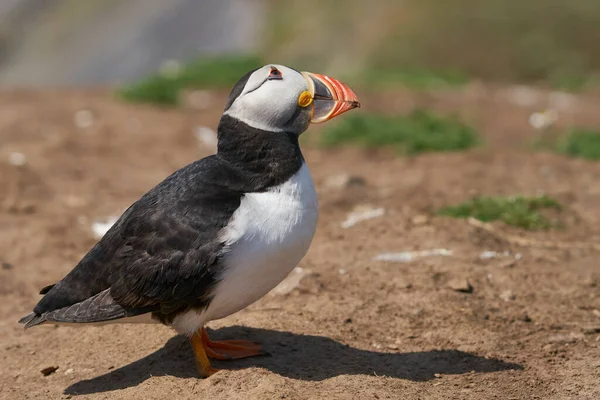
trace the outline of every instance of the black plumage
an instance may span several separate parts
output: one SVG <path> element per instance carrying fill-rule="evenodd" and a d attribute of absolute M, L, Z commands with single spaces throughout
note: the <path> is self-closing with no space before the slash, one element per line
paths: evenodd
<path fill-rule="evenodd" d="M 254 128 L 224 114 L 218 128 L 219 141 L 217 154 L 197 161 L 177 171 L 151 190 L 126 210 L 113 226 L 68 275 L 59 282 L 42 289 L 41 294 L 45 295 L 30 314 L 19 321 L 29 327 L 48 321 L 63 322 L 97 322 L 133 316 L 150 312 L 163 323 L 170 323 L 175 316 L 192 308 L 203 309 L 210 303 L 213 289 L 220 279 L 223 266 L 219 263 L 225 249 L 218 233 L 226 226 L 245 193 L 264 191 L 287 180 L 301 168 L 303 159 L 296 134 L 269 132 Z M 238 96 L 245 84 L 247 76 L 232 89 L 232 98 Z"/>

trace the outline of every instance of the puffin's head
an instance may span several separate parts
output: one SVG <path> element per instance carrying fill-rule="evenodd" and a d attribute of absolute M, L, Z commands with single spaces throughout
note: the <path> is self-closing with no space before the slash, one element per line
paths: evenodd
<path fill-rule="evenodd" d="M 245 123 L 252 127 L 268 131 L 294 133 L 299 135 L 307 129 L 310 123 L 319 123 L 327 121 L 344 112 L 360 106 L 357 97 L 349 87 L 335 79 L 323 75 L 306 72 L 301 72 L 285 66 L 273 64 L 269 64 L 245 74 L 234 87 L 229 97 L 224 113 Z"/>

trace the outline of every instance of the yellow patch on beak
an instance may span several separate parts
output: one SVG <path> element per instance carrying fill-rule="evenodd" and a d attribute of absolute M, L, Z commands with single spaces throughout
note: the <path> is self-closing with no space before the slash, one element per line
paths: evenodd
<path fill-rule="evenodd" d="M 313 97 L 310 93 L 309 91 L 305 91 L 303 92 L 302 92 L 298 99 L 298 104 L 302 107 L 306 107 L 310 105 L 313 101 Z"/>

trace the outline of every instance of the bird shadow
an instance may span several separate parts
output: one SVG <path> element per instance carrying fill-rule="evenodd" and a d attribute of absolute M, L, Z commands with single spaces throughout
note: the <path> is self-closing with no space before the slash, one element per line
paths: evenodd
<path fill-rule="evenodd" d="M 319 381 L 341 375 L 372 375 L 385 376 L 414 381 L 425 381 L 434 379 L 435 374 L 464 374 L 472 371 L 483 373 L 507 370 L 522 370 L 523 366 L 498 359 L 486 358 L 456 350 L 439 350 L 405 353 L 387 353 L 356 349 L 326 337 L 294 334 L 294 333 L 237 326 L 233 326 L 210 332 L 211 338 L 217 340 L 230 338 L 251 340 L 262 343 L 266 350 L 274 356 L 256 357 L 232 361 L 213 362 L 214 366 L 225 369 L 237 369 L 253 367 L 261 367 L 288 378 L 309 381 Z M 77 382 L 65 389 L 64 394 L 79 395 L 112 391 L 135 386 L 153 376 L 174 376 L 182 378 L 197 378 L 193 355 L 187 339 L 181 336 L 175 336 L 168 341 L 164 347 L 145 357 L 101 376 Z"/>

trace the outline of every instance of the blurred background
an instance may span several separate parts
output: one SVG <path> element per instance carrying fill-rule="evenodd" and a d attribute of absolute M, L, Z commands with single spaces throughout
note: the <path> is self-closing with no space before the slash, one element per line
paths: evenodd
<path fill-rule="evenodd" d="M 131 81 L 158 69 L 165 60 L 187 60 L 201 56 L 235 52 L 255 53 L 260 42 L 259 33 L 261 25 L 265 23 L 265 5 L 262 1 L 226 0 L 175 0 L 171 1 L 151 0 L 93 0 L 89 1 L 67 0 L 3 0 L 0 5 L 0 83 L 12 85 L 42 84 L 57 85 L 107 84 Z"/>
<path fill-rule="evenodd" d="M 593 0 L 0 0 L 0 349 L 0 398 L 63 398 L 86 393 L 92 398 L 228 398 L 332 398 L 332 393 L 352 393 L 351 398 L 371 398 L 374 390 L 385 398 L 430 398 L 599 399 L 600 321 L 600 162 L 600 2 Z M 299 138 L 319 196 L 321 215 L 313 247 L 290 277 L 258 303 L 215 326 L 242 325 L 247 338 L 264 342 L 274 356 L 242 365 L 262 367 L 231 371 L 212 381 L 192 381 L 185 345 L 173 355 L 169 347 L 149 356 L 149 348 L 159 348 L 174 335 L 169 329 L 111 326 L 105 330 L 35 329 L 25 332 L 15 322 L 37 303 L 39 289 L 62 278 L 105 233 L 126 208 L 172 172 L 216 151 L 216 129 L 231 87 L 248 71 L 270 62 L 336 77 L 355 90 L 363 106 L 309 130 Z"/>
<path fill-rule="evenodd" d="M 600 53 L 597 48 L 600 38 L 600 9 L 594 0 L 537 0 L 515 1 L 487 0 L 375 0 L 368 3 L 359 0 L 329 1 L 309 0 L 288 2 L 265 0 L 128 0 L 3 0 L 0 5 L 0 83 L 7 85 L 38 84 L 109 84 L 132 81 L 159 68 L 167 60 L 185 61 L 208 55 L 229 54 L 257 55 L 268 61 L 304 65 L 333 74 L 344 74 L 372 83 L 401 83 L 424 86 L 437 80 L 456 84 L 471 79 L 544 84 L 555 88 L 578 89 L 598 83 L 600 67 Z"/>

